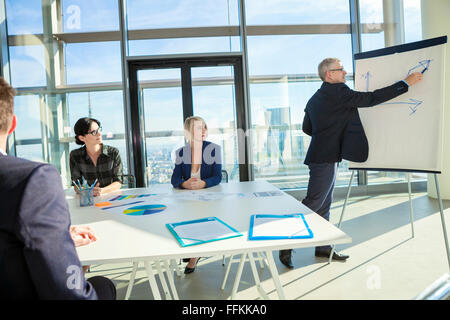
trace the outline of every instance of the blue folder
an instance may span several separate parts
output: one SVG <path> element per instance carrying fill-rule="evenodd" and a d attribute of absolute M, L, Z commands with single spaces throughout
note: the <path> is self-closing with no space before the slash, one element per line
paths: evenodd
<path fill-rule="evenodd" d="M 166 224 L 167 227 L 171 232 L 182 247 L 185 247 L 205 243 L 237 237 L 242 236 L 242 233 L 241 233 L 223 221 L 218 218 L 214 217 L 209 217 L 207 218 L 180 222 L 178 223 L 172 223 Z M 225 236 L 220 236 L 212 238 L 206 240 L 204 239 L 200 239 L 184 238 L 177 233 L 176 229 L 177 227 L 183 225 L 195 224 L 199 223 L 208 222 L 210 221 L 216 221 L 224 225 L 230 231 L 231 235 L 229 233 Z"/>
<path fill-rule="evenodd" d="M 249 237 L 247 238 L 250 240 L 265 240 L 288 239 L 304 239 L 313 238 L 314 236 L 305 219 L 303 214 L 299 213 L 295 213 L 297 214 L 277 215 L 262 214 L 256 215 L 252 215 L 250 221 Z M 274 236 L 261 236 L 263 235 L 255 236 L 254 231 L 255 219 L 259 218 L 272 218 L 276 219 L 291 218 L 299 218 L 299 230 L 303 231 L 301 235 L 296 235 L 296 233 L 292 234 L 282 234 Z"/>

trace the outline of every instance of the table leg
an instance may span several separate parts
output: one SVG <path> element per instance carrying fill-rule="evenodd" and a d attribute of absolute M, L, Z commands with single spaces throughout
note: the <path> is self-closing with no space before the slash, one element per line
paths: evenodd
<path fill-rule="evenodd" d="M 230 271 L 231 265 L 233 258 L 233 256 L 230 256 L 227 266 L 225 275 L 222 283 L 221 290 L 224 290 L 225 285 Z"/>
<path fill-rule="evenodd" d="M 266 255 L 268 262 L 270 271 L 278 294 L 278 296 L 280 300 L 285 300 L 286 298 L 285 297 L 283 288 L 280 282 L 279 275 L 273 257 L 272 251 L 268 250 L 267 252 L 266 250 Z"/>
<path fill-rule="evenodd" d="M 125 298 L 125 300 L 128 300 L 131 294 L 132 289 L 134 285 L 135 278 L 137 271 L 139 263 L 140 262 L 133 262 L 133 267 L 129 282 Z"/>
<path fill-rule="evenodd" d="M 174 258 L 170 262 L 171 265 L 177 274 L 178 277 L 181 277 L 181 272 L 179 266 Z"/>
<path fill-rule="evenodd" d="M 257 287 L 258 291 L 263 299 L 268 300 L 269 298 L 267 294 L 262 287 L 260 281 L 259 276 L 257 272 L 256 265 L 254 260 L 253 253 L 250 252 L 248 255 L 250 264 L 254 278 L 256 287 Z"/>
<path fill-rule="evenodd" d="M 446 228 L 444 212 L 441 195 L 440 194 L 439 184 L 437 174 L 434 174 L 435 183 L 438 199 L 440 211 L 441 223 L 443 230 L 444 240 L 447 254 L 447 258 L 450 269 L 450 248 L 447 235 Z"/>
<path fill-rule="evenodd" d="M 155 300 L 161 300 L 161 297 L 158 286 L 157 285 L 156 280 L 154 276 L 151 264 L 151 261 L 145 261 L 144 263 L 149 281 L 152 292 Z"/>
<path fill-rule="evenodd" d="M 159 259 L 154 261 L 157 270 L 159 275 L 160 281 L 162 286 L 167 300 L 172 300 L 172 298 L 163 273 L 161 268 L 160 261 Z"/>
<path fill-rule="evenodd" d="M 170 287 L 171 287 L 172 295 L 175 300 L 179 300 L 179 299 L 174 282 L 173 273 L 172 269 L 171 269 L 167 260 L 164 260 L 164 266 L 166 270 L 167 275 Z"/>
<path fill-rule="evenodd" d="M 347 204 L 350 194 L 352 183 L 355 171 L 356 170 L 352 170 L 351 176 L 349 182 L 349 184 L 345 200 L 343 206 L 340 218 L 337 226 L 340 230 L 343 219 L 344 213 L 346 209 Z M 333 244 L 331 250 L 329 258 L 328 264 L 331 264 L 333 255 L 334 255 L 335 249 L 335 244 Z"/>
<path fill-rule="evenodd" d="M 257 254 L 259 261 L 261 270 L 262 269 L 264 268 L 264 257 L 262 253 L 260 252 L 258 252 Z"/>
<path fill-rule="evenodd" d="M 240 280 L 247 253 L 243 253 L 240 260 L 236 276 L 233 286 L 231 297 L 232 300 L 235 299 L 235 295 L 236 295 Z"/>

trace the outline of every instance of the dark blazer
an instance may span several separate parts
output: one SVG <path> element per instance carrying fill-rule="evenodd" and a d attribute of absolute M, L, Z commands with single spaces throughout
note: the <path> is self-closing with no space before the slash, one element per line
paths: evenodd
<path fill-rule="evenodd" d="M 333 84 L 324 82 L 319 90 L 311 97 L 306 106 L 302 129 L 308 135 L 312 136 L 311 140 L 304 163 L 306 164 L 315 163 L 328 163 L 339 162 L 344 159 L 356 162 L 363 162 L 367 160 L 369 151 L 367 139 L 358 114 L 357 108 L 362 107 L 370 107 L 384 102 L 394 98 L 408 91 L 408 86 L 404 81 L 400 81 L 390 86 L 370 92 L 360 92 L 352 90 L 343 83 L 339 83 Z"/>
<path fill-rule="evenodd" d="M 200 172 L 201 180 L 206 181 L 206 188 L 217 185 L 221 182 L 222 176 L 222 172 L 221 147 L 218 145 L 207 141 L 203 141 L 202 150 L 202 163 L 200 167 Z M 182 188 L 181 184 L 191 177 L 191 148 L 189 143 L 183 147 L 176 150 L 176 161 L 171 180 L 173 187 L 178 188 Z"/>
<path fill-rule="evenodd" d="M 70 220 L 68 208 L 59 173 L 53 166 L 47 164 L 34 162 L 0 154 L 0 299 L 97 299 L 97 295 L 91 284 L 85 280 L 81 264 L 69 232 Z"/>

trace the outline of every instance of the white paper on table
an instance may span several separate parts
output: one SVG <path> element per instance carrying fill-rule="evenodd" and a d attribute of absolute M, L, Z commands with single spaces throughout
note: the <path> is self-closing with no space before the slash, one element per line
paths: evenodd
<path fill-rule="evenodd" d="M 233 195 L 231 194 L 220 192 L 215 192 L 193 191 L 184 191 L 182 192 L 178 192 L 173 194 L 173 197 L 180 200 L 184 200 L 205 201 L 210 201 L 221 200 L 226 197 Z"/>
<path fill-rule="evenodd" d="M 281 237 L 304 236 L 308 236 L 310 233 L 309 229 L 306 226 L 302 218 L 296 217 L 281 217 L 279 218 L 275 217 L 255 217 L 254 221 L 253 230 L 253 237 Z"/>
<path fill-rule="evenodd" d="M 236 196 L 240 198 L 252 198 L 267 197 L 280 196 L 284 195 L 284 193 L 278 190 L 273 190 L 269 191 L 256 192 L 244 193 L 237 193 Z"/>
<path fill-rule="evenodd" d="M 216 220 L 212 220 L 208 221 L 187 224 L 176 226 L 174 229 L 177 233 L 180 238 L 196 240 L 197 241 L 206 241 L 218 238 L 227 237 L 236 233 L 227 227 L 227 226 Z"/>
<path fill-rule="evenodd" d="M 271 190 L 273 191 L 256 192 L 253 193 L 255 197 L 265 197 L 280 196 L 284 193 L 278 190 Z"/>
<path fill-rule="evenodd" d="M 177 238 L 181 241 L 184 246 L 193 244 L 197 244 L 217 240 L 221 240 L 242 235 L 238 231 L 234 230 L 221 221 L 216 218 L 208 218 L 200 220 L 185 223 L 175 224 L 171 224 L 171 227 L 176 234 Z"/>
<path fill-rule="evenodd" d="M 174 193 L 172 196 L 177 199 L 182 200 L 205 201 L 212 201 L 221 200 L 227 197 L 232 196 L 242 198 L 250 198 L 267 197 L 280 196 L 284 194 L 284 193 L 278 190 L 272 190 L 270 191 L 257 192 L 245 193 L 234 193 L 216 192 L 194 191 L 185 191 Z"/>

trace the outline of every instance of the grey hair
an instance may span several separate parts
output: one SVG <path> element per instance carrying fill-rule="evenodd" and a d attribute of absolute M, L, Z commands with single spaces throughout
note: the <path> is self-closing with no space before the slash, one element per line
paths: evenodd
<path fill-rule="evenodd" d="M 339 59 L 335 58 L 326 58 L 319 64 L 318 69 L 318 73 L 320 78 L 324 81 L 326 80 L 326 73 L 330 68 L 331 65 L 336 62 L 339 63 L 340 61 Z"/>

